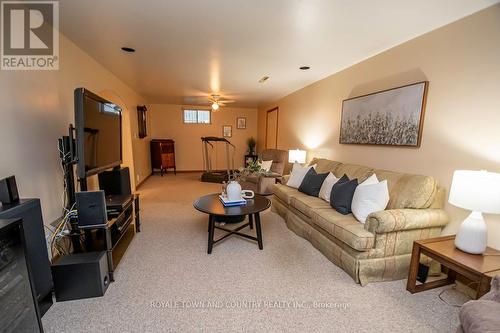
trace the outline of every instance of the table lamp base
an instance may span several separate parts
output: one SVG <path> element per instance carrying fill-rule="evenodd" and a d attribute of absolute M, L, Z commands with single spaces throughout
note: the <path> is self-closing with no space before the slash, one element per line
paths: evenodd
<path fill-rule="evenodd" d="M 482 254 L 486 250 L 487 244 L 487 228 L 481 212 L 473 211 L 462 223 L 458 232 L 455 239 L 455 246 L 459 249 L 465 252 L 473 254 Z"/>

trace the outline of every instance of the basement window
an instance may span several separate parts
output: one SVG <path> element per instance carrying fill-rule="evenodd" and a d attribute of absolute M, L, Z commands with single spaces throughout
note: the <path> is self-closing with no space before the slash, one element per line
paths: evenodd
<path fill-rule="evenodd" d="M 183 122 L 186 124 L 210 124 L 211 122 L 211 111 L 209 110 L 197 109 L 184 109 L 183 112 Z"/>

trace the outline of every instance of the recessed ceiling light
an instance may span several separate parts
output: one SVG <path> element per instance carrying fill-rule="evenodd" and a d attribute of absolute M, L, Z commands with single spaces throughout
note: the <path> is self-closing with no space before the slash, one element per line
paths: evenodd
<path fill-rule="evenodd" d="M 262 83 L 268 80 L 269 78 L 269 76 L 264 76 L 257 82 Z"/>
<path fill-rule="evenodd" d="M 135 51 L 135 49 L 134 48 L 126 47 L 122 47 L 121 50 L 122 50 L 129 53 L 134 53 Z"/>
<path fill-rule="evenodd" d="M 298 69 L 303 70 L 309 70 L 310 68 L 310 66 L 302 66 Z"/>

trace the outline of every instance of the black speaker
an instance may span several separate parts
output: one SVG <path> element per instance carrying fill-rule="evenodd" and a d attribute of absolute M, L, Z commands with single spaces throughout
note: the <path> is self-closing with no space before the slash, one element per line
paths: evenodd
<path fill-rule="evenodd" d="M 52 272 L 56 301 L 64 301 L 103 296 L 108 288 L 110 282 L 107 256 L 105 251 L 100 252 L 92 252 L 73 254 L 64 256 L 56 263 L 52 265 Z"/>
<path fill-rule="evenodd" d="M 132 195 L 130 180 L 130 176 L 129 167 L 124 167 L 126 168 L 122 168 L 110 171 L 105 171 L 98 174 L 99 181 L 99 185 L 100 189 L 104 191 L 106 195 Z"/>
<path fill-rule="evenodd" d="M 425 283 L 427 279 L 429 270 L 429 266 L 423 264 L 419 264 L 419 266 L 416 280 L 422 283 Z"/>
<path fill-rule="evenodd" d="M 76 206 L 78 214 L 78 226 L 81 228 L 92 228 L 98 226 L 102 226 L 107 224 L 107 214 L 105 196 L 104 191 L 86 191 L 82 192 L 76 192 Z"/>
<path fill-rule="evenodd" d="M 15 176 L 11 176 L 0 180 L 0 202 L 3 204 L 11 204 L 15 203 L 19 201 L 19 197 L 16 183 Z"/>

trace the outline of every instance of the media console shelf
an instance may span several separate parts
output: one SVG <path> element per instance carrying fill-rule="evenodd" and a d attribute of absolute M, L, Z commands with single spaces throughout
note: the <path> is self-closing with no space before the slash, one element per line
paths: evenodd
<path fill-rule="evenodd" d="M 138 202 L 139 204 L 138 195 L 122 195 L 108 196 L 106 200 L 108 213 L 108 224 L 101 226 L 97 226 L 90 228 L 85 228 L 85 247 L 87 252 L 94 251 L 106 251 L 108 261 L 110 280 L 114 282 L 114 271 L 121 260 L 130 243 L 134 237 L 137 231 Z"/>

